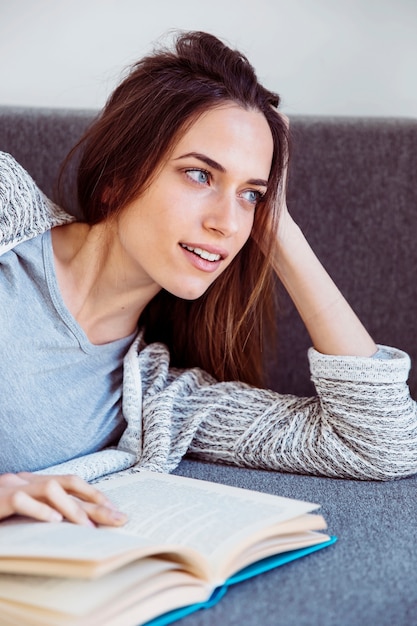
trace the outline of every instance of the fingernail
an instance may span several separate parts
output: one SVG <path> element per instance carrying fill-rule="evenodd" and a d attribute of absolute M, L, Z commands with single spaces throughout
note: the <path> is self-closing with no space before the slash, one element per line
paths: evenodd
<path fill-rule="evenodd" d="M 60 522 L 63 520 L 63 516 L 59 513 L 56 511 L 52 511 L 49 518 L 51 522 Z"/>
<path fill-rule="evenodd" d="M 112 512 L 111 510 L 111 516 L 113 520 L 120 521 L 125 520 L 127 519 L 127 515 L 117 510 L 113 510 Z"/>

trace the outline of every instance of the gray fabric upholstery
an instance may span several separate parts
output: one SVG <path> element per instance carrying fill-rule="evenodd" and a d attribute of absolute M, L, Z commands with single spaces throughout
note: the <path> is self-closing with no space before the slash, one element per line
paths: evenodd
<path fill-rule="evenodd" d="M 415 272 L 417 265 L 417 120 L 297 117 L 291 120 L 293 139 L 293 155 L 290 171 L 289 206 L 321 259 L 377 341 L 405 349 L 417 363 L 417 306 Z M 417 598 L 417 549 L 415 539 L 417 519 L 417 477 L 389 483 L 364 482 L 318 478 L 243 469 L 184 460 L 176 473 L 318 502 L 329 524 L 329 531 L 340 538 L 334 546 L 232 588 L 215 608 L 189 616 L 180 622 L 192 626 L 221 625 L 276 626 L 409 626 L 416 622 Z M 0 150 L 9 151 L 28 170 L 47 195 L 53 196 L 54 180 L 61 161 L 93 116 L 93 111 L 0 108 Z M 306 362 L 307 335 L 287 297 L 281 293 L 282 307 L 279 322 L 279 343 L 275 357 L 269 355 L 270 385 L 277 390 L 305 395 L 313 393 Z M 414 366 L 409 380 L 413 396 L 417 398 L 417 374 Z"/>

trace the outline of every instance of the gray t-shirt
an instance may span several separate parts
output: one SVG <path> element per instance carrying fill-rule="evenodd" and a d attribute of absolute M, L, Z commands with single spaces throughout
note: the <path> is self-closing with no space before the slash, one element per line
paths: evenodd
<path fill-rule="evenodd" d="M 60 294 L 55 274 L 51 236 L 49 231 L 17 246 L 0 258 L 0 472 L 33 471 L 116 444 L 126 426 L 121 409 L 123 358 L 134 336 L 102 345 L 92 344 L 65 305 Z"/>

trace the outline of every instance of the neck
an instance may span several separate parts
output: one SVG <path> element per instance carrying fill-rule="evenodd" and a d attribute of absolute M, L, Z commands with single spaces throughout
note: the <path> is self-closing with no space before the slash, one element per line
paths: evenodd
<path fill-rule="evenodd" d="M 52 240 L 57 281 L 65 304 L 92 343 L 101 344 L 110 342 L 132 334 L 137 327 L 138 318 L 148 303 L 159 291 L 159 287 L 139 267 L 129 267 L 110 225 L 102 224 L 91 226 L 81 223 L 73 223 L 52 229 Z"/>

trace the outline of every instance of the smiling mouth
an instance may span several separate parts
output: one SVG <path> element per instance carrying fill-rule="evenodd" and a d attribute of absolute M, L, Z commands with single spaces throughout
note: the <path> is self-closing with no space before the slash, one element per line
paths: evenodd
<path fill-rule="evenodd" d="M 211 253 L 206 250 L 197 247 L 197 248 L 192 247 L 181 243 L 181 247 L 195 254 L 205 260 L 212 262 L 216 262 L 222 259 L 222 256 L 219 254 Z"/>

